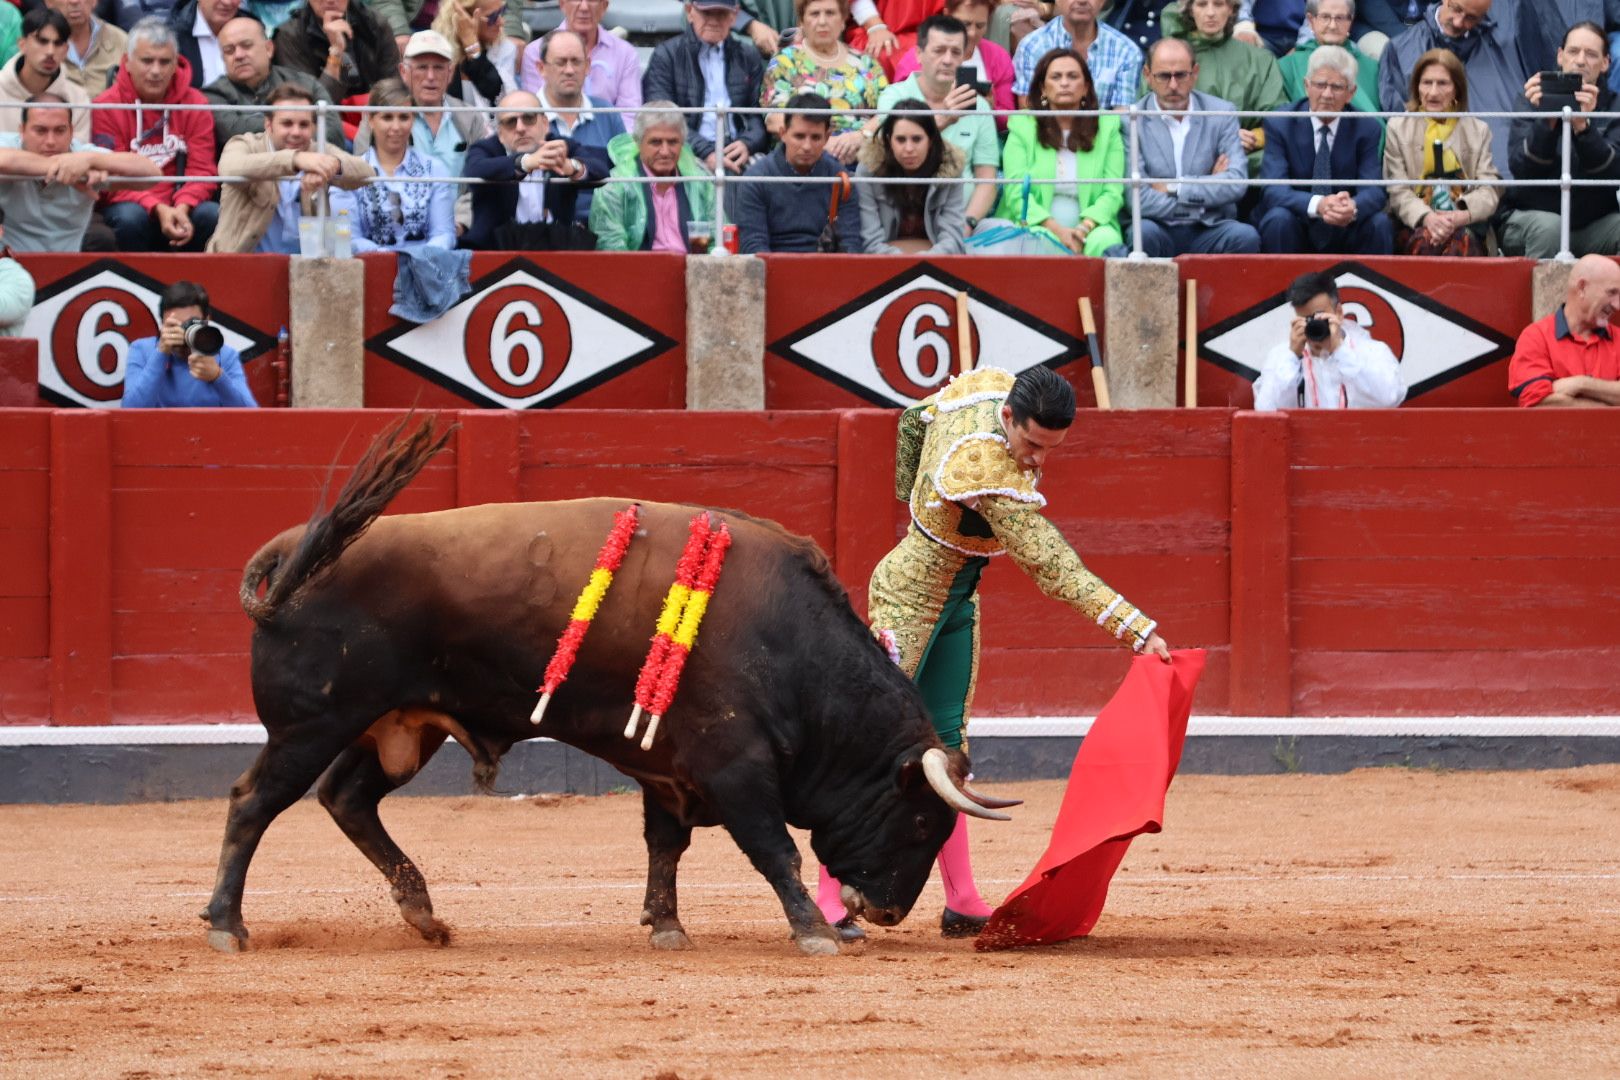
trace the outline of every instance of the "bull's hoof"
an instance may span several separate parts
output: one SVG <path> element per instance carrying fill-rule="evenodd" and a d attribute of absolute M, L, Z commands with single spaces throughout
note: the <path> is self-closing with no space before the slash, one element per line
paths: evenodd
<path fill-rule="evenodd" d="M 221 952 L 228 953 L 238 953 L 245 950 L 247 943 L 245 932 L 240 935 L 228 930 L 212 929 L 208 933 L 208 942 L 211 947 Z"/>
<path fill-rule="evenodd" d="M 797 945 L 804 954 L 815 956 L 825 956 L 836 955 L 840 952 L 838 942 L 829 937 L 807 934 L 796 938 Z"/>
<path fill-rule="evenodd" d="M 672 951 L 680 951 L 689 950 L 694 947 L 692 942 L 683 930 L 679 929 L 654 931 L 650 936 L 650 944 L 655 950 Z"/>

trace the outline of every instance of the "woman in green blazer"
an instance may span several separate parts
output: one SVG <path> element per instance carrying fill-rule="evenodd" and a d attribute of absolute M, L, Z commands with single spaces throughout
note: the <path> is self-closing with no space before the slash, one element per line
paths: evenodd
<path fill-rule="evenodd" d="M 981 222 L 975 236 L 987 242 L 972 245 L 976 253 L 1008 253 L 1013 248 L 1103 256 L 1109 249 L 1124 246 L 1118 219 L 1124 199 L 1123 183 L 1090 184 L 1073 182 L 1097 178 L 1124 179 L 1124 145 L 1118 116 L 1095 117 L 1051 116 L 1011 116 L 1001 166 L 1007 180 L 1060 181 L 1053 183 L 1010 184 L 1003 187 L 995 218 Z M 1077 50 L 1053 49 L 1039 60 L 1031 80 L 1033 108 L 1058 110 L 1096 110 L 1098 101 L 1087 62 Z M 1035 244 L 997 243 L 997 239 L 1011 240 L 1016 229 Z"/>

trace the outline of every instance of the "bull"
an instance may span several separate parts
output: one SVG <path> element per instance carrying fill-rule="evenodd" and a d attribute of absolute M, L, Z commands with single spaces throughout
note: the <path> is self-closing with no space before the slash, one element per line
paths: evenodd
<path fill-rule="evenodd" d="M 423 875 L 381 825 L 378 802 L 413 777 L 448 738 L 467 749 L 479 789 L 491 791 L 503 753 L 540 733 L 601 758 L 641 784 L 648 864 L 643 923 L 656 949 L 692 946 L 677 914 L 676 868 L 695 827 L 723 826 L 776 892 L 798 947 L 808 954 L 836 953 L 838 938 L 804 888 L 789 825 L 809 830 L 813 852 L 843 884 L 849 912 L 883 927 L 899 923 L 912 908 L 959 813 L 1004 819 L 995 809 L 1013 804 L 979 795 L 966 784 L 967 759 L 941 748 L 918 690 L 867 632 L 816 544 L 734 510 L 712 512 L 735 536 L 725 568 L 664 728 L 649 752 L 622 736 L 638 670 L 696 507 L 642 502 L 640 527 L 573 668 L 538 730 L 529 722 L 541 674 L 621 500 L 482 505 L 429 514 L 379 516 L 451 436 L 432 419 L 407 432 L 407 416 L 375 439 L 328 510 L 270 540 L 247 564 L 241 586 L 243 609 L 253 620 L 251 691 L 268 739 L 257 759 L 233 785 L 215 888 L 203 915 L 213 947 L 236 952 L 249 940 L 240 907 L 249 863 L 268 825 L 311 787 L 344 834 L 383 873 L 404 919 L 432 943 L 448 943 L 451 931 L 435 915 Z"/>

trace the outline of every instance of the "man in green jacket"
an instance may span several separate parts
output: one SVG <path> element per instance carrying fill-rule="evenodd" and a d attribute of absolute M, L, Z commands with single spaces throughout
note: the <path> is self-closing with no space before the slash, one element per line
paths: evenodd
<path fill-rule="evenodd" d="M 644 111 L 636 115 L 633 132 L 615 136 L 606 147 L 614 166 L 608 183 L 597 191 L 590 208 L 589 224 L 601 251 L 688 251 L 689 222 L 714 222 L 714 194 L 710 182 L 661 183 L 613 182 L 618 178 L 691 176 L 709 177 L 686 143 L 687 126 L 680 112 Z M 676 109 L 670 101 L 646 102 L 645 110 Z"/>
<path fill-rule="evenodd" d="M 1345 49 L 1356 59 L 1358 67 L 1356 92 L 1349 105 L 1359 112 L 1378 112 L 1378 61 L 1362 52 L 1350 39 L 1351 27 L 1355 13 L 1354 0 L 1306 0 L 1306 18 L 1314 34 L 1314 40 L 1302 43 L 1278 62 L 1289 102 L 1305 98 L 1304 84 L 1310 56 L 1321 45 L 1337 45 Z"/>

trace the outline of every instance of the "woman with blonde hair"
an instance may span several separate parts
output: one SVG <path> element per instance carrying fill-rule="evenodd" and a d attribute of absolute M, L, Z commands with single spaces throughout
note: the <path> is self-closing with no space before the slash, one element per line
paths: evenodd
<path fill-rule="evenodd" d="M 460 85 L 458 96 L 463 103 L 489 108 L 504 95 L 518 89 L 517 75 L 518 45 L 505 34 L 506 0 L 445 0 L 432 24 L 433 29 L 443 35 L 456 53 L 450 58 L 457 70 L 456 80 Z"/>
<path fill-rule="evenodd" d="M 1437 48 L 1423 54 L 1415 64 L 1409 82 L 1408 115 L 1392 118 L 1387 127 L 1384 154 L 1384 178 L 1411 180 L 1413 185 L 1390 188 L 1388 208 L 1397 225 L 1396 252 L 1426 255 L 1485 255 L 1483 235 L 1500 202 L 1499 187 L 1464 187 L 1454 181 L 1474 179 L 1501 179 L 1491 153 L 1491 133 L 1483 119 L 1434 114 L 1468 112 L 1467 76 L 1463 65 L 1450 50 Z"/>
<path fill-rule="evenodd" d="M 849 15 L 849 0 L 795 0 L 799 32 L 794 43 L 778 52 L 767 64 L 762 81 L 761 107 L 781 109 L 792 96 L 809 92 L 826 98 L 834 110 L 875 110 L 880 92 L 887 86 L 887 78 L 877 61 L 851 48 L 840 39 Z M 846 165 L 853 163 L 864 144 L 861 128 L 869 118 L 852 114 L 848 116 L 833 116 L 826 150 Z M 766 117 L 767 131 L 780 138 L 784 127 L 784 115 L 777 112 Z"/>

